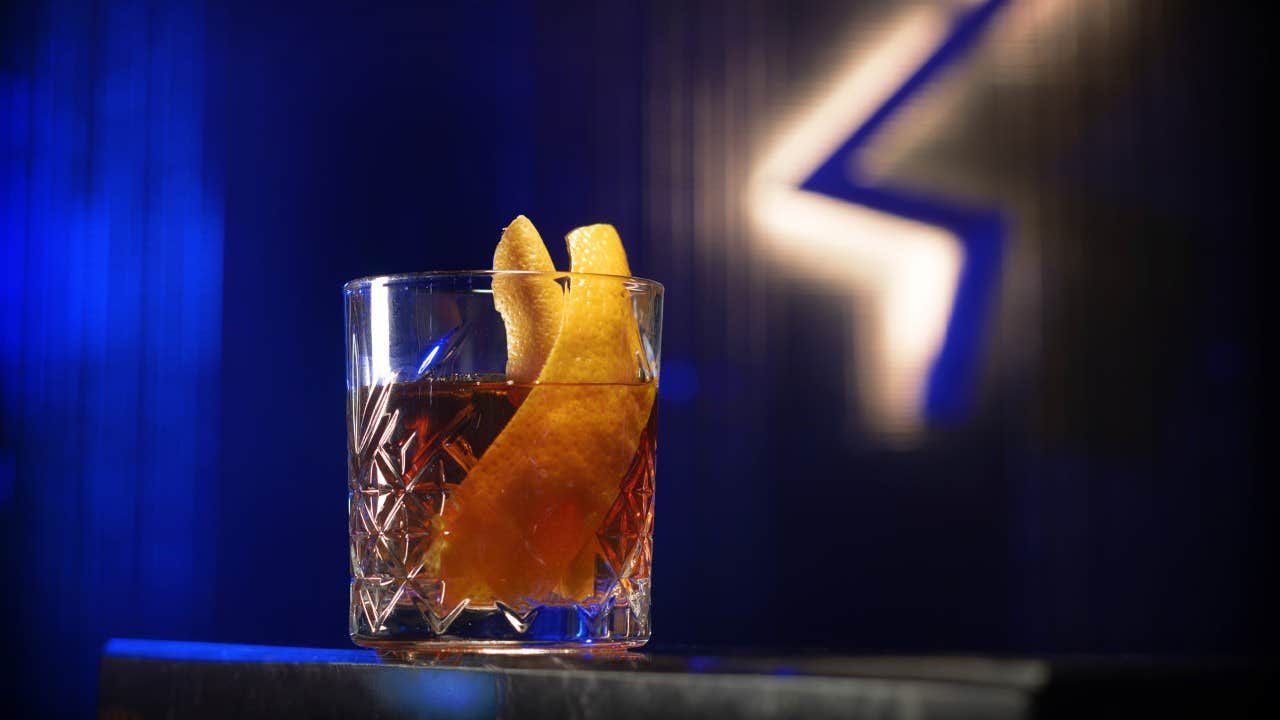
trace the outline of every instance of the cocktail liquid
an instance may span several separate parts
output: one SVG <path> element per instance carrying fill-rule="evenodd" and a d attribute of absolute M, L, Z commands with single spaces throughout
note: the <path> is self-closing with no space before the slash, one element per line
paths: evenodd
<path fill-rule="evenodd" d="M 485 375 L 385 384 L 353 392 L 349 414 L 351 600 L 350 633 L 357 644 L 400 650 L 617 647 L 638 646 L 647 640 L 653 510 L 656 404 L 637 439 L 626 439 L 622 447 L 636 449 L 625 472 L 614 477 L 576 476 L 550 483 L 534 464 L 476 470 L 471 489 L 468 478 L 532 392 L 553 397 L 555 408 L 573 408 L 575 397 L 604 392 L 625 398 L 653 390 L 642 385 L 518 384 Z M 569 443 L 563 452 L 591 452 Z M 563 430 L 547 441 L 565 441 Z"/>

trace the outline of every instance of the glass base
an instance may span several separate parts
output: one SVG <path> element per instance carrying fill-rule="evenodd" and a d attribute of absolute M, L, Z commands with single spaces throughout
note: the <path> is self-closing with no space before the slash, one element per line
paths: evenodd
<path fill-rule="evenodd" d="M 582 605 L 539 606 L 522 612 L 501 605 L 488 608 L 464 608 L 442 628 L 442 623 L 418 611 L 416 607 L 396 606 L 376 629 L 371 627 L 363 613 L 356 613 L 352 620 L 352 639 L 355 644 L 395 653 L 477 652 L 498 653 L 610 652 L 639 647 L 649 640 L 647 611 L 642 616 L 627 605 L 611 604 L 604 610 Z"/>
<path fill-rule="evenodd" d="M 380 656 L 388 660 L 407 662 L 430 661 L 466 655 L 560 655 L 616 657 L 644 646 L 645 640 L 625 641 L 601 641 L 562 643 L 552 643 L 517 641 L 470 641 L 440 640 L 416 642 L 410 641 L 366 641 L 356 640 L 357 644 L 377 650 Z"/>

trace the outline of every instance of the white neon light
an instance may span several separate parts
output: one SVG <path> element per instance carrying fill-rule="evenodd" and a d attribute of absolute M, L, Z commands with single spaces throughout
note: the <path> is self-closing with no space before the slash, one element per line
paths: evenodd
<path fill-rule="evenodd" d="M 950 31 L 950 12 L 943 6 L 915 7 L 895 20 L 886 33 L 838 73 L 812 110 L 781 131 L 751 176 L 747 205 L 766 245 L 776 258 L 808 274 L 848 289 L 855 299 L 859 321 L 853 343 L 859 372 L 855 384 L 869 424 L 898 438 L 911 438 L 922 426 L 923 399 L 928 372 L 942 345 L 963 258 L 958 238 L 944 229 L 802 190 L 798 187 L 922 65 Z"/>

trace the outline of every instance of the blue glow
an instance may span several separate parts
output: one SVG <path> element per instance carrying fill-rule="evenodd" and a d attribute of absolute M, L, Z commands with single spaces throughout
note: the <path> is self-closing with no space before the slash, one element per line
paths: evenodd
<path fill-rule="evenodd" d="M 998 276 L 1006 233 L 1005 222 L 995 209 L 969 207 L 947 199 L 895 188 L 879 187 L 851 174 L 856 154 L 873 139 L 876 132 L 911 98 L 951 64 L 962 58 L 974 45 L 1006 0 L 990 0 L 959 16 L 947 38 L 919 69 L 801 185 L 804 189 L 945 228 L 958 236 L 965 254 L 943 345 L 930 372 L 925 395 L 925 415 L 934 420 L 948 420 L 963 415 L 972 399 L 977 362 L 988 303 Z"/>
<path fill-rule="evenodd" d="M 694 672 L 710 672 L 715 670 L 719 664 L 714 657 L 706 656 L 690 656 L 687 662 L 689 669 Z"/>
<path fill-rule="evenodd" d="M 20 390 L 18 374 L 23 309 L 24 281 L 28 195 L 27 161 L 30 155 L 30 134 L 31 90 L 29 79 L 0 74 L 0 400 L 16 397 Z"/>
<path fill-rule="evenodd" d="M 411 672 L 396 670 L 378 673 L 376 681 L 376 694 L 385 702 L 415 716 L 438 718 L 490 718 L 498 716 L 499 700 L 498 679 L 489 674 L 455 669 L 428 669 L 416 668 Z"/>
<path fill-rule="evenodd" d="M 431 370 L 447 361 L 458 351 L 467 335 L 465 324 L 453 328 L 435 341 L 428 350 L 419 366 L 415 379 L 421 378 L 427 375 Z"/>
<path fill-rule="evenodd" d="M 23 508 L 19 523 L 26 583 L 10 622 L 40 634 L 29 656 L 28 676 L 37 679 L 31 692 L 47 698 L 49 714 L 86 714 L 93 702 L 97 647 L 109 634 L 146 631 L 185 637 L 200 632 L 214 611 L 210 589 L 217 477 L 222 280 L 222 196 L 217 158 L 205 149 L 204 5 L 200 2 L 159 3 L 127 0 L 90 4 L 53 0 L 38 6 L 39 23 L 21 74 L 0 76 L 0 290 L 3 294 L 0 397 L 6 453 L 12 447 L 12 501 Z"/>
<path fill-rule="evenodd" d="M 171 641 L 121 638 L 113 638 L 106 643 L 103 652 L 106 656 L 184 661 L 262 663 L 328 663 L 375 664 L 381 662 L 374 650 L 346 649 L 327 649 Z"/>
<path fill-rule="evenodd" d="M 431 366 L 441 347 L 440 341 L 437 341 L 437 343 L 433 345 L 422 362 L 418 370 L 418 376 L 423 376 Z"/>
<path fill-rule="evenodd" d="M 686 404 L 695 398 L 699 389 L 699 377 L 696 367 L 691 363 L 680 360 L 668 360 L 663 365 L 659 391 L 662 398 L 669 402 L 677 404 Z"/>

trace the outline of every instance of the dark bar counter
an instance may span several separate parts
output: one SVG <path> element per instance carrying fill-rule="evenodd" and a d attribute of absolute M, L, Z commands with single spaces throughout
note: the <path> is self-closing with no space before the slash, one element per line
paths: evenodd
<path fill-rule="evenodd" d="M 1244 662 L 1184 662 L 1137 659 L 1048 660 L 965 657 L 785 657 L 649 653 L 549 655 L 448 655 L 425 658 L 390 658 L 369 650 L 337 650 L 118 639 L 106 644 L 100 675 L 99 716 L 103 718 L 206 718 L 358 717 L 381 718 L 774 718 L 778 717 L 912 719 L 1154 716 L 1246 716 L 1257 710 L 1264 672 Z"/>

